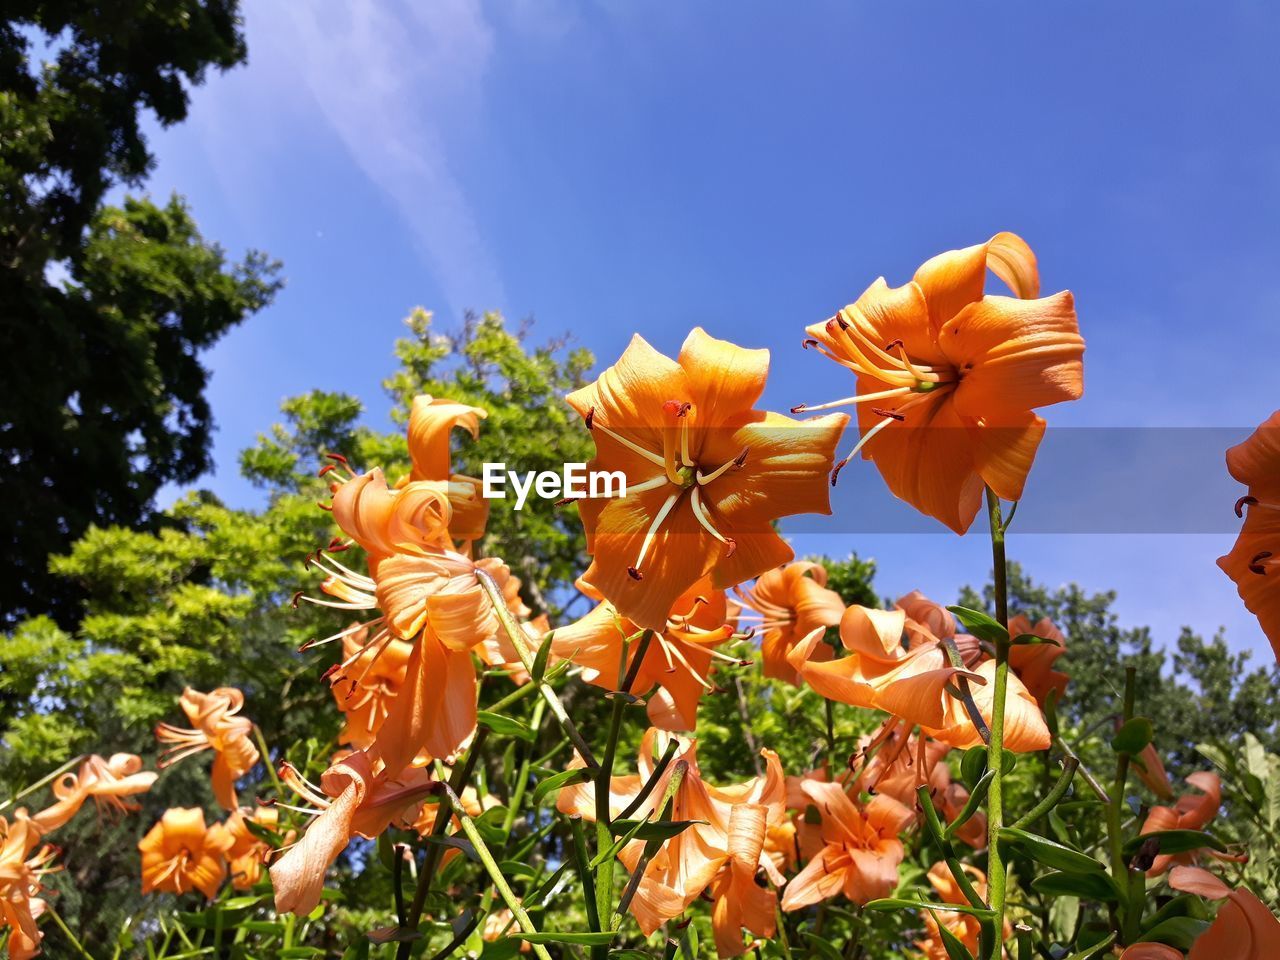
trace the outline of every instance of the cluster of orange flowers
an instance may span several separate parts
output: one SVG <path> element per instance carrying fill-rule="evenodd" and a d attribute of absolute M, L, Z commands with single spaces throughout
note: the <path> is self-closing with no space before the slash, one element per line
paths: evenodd
<path fill-rule="evenodd" d="M 986 243 L 933 257 L 905 285 L 891 289 L 882 278 L 828 321 L 809 327 L 807 344 L 855 374 L 855 396 L 791 410 L 792 414 L 855 406 L 861 438 L 845 458 L 835 461 L 848 416 L 831 412 L 805 420 L 756 409 L 768 373 L 769 351 L 744 349 L 694 329 L 674 360 L 635 336 L 617 363 L 567 398 L 595 439 L 593 469 L 625 475 L 624 496 L 577 499 L 592 560 L 577 586 L 595 605 L 584 617 L 555 629 L 548 655 L 596 686 L 645 698 L 649 721 L 634 773 L 613 777 L 606 804 L 588 782 L 562 788 L 557 807 L 583 819 L 664 816 L 693 824 L 656 850 L 635 839 L 616 854 L 633 876 L 629 907 L 646 936 L 701 897 L 711 900 L 717 950 L 728 958 L 749 949 L 742 933 L 771 938 L 778 914 L 839 896 L 859 904 L 887 896 L 897 885 L 905 831 L 917 822 L 916 792 L 923 786 L 949 820 L 966 805 L 968 791 L 951 777 L 946 754 L 982 743 L 992 723 L 996 665 L 989 648 L 918 591 L 902 597 L 891 611 L 844 605 L 819 564 L 798 561 L 773 526 L 783 515 L 830 512 L 829 488 L 856 453 L 873 462 L 894 494 L 962 534 L 972 524 L 985 488 L 1004 500 L 1018 500 L 1046 426 L 1036 409 L 1081 396 L 1083 348 L 1070 292 L 1041 298 L 1035 258 L 1021 238 L 1004 232 Z M 319 903 L 325 872 L 355 836 L 374 838 L 393 825 L 426 832 L 435 818 L 433 760 L 450 763 L 469 746 L 477 730 L 477 659 L 520 683 L 531 682 L 532 655 L 551 626 L 521 603 L 518 581 L 500 559 L 475 555 L 489 516 L 477 479 L 453 473 L 451 442 L 456 428 L 477 437 L 486 410 L 425 395 L 413 401 L 408 428 L 411 472 L 391 484 L 379 469 L 357 474 L 340 456 L 327 468 L 340 536 L 310 560 L 324 574 L 323 597 L 302 600 L 371 616 L 313 644 L 340 641 L 343 657 L 326 675 L 344 719 L 343 750 L 315 784 L 286 762 L 279 772 L 314 818 L 270 865 L 277 911 L 307 914 Z M 719 661 L 737 661 L 733 643 L 757 637 L 765 675 L 887 716 L 842 769 L 786 776 L 774 752 L 764 749 L 761 775 L 723 788 L 702 780 L 691 732 Z M 272 848 L 261 836 L 278 824 L 275 809 L 240 809 L 234 783 L 259 760 L 239 690 L 223 689 L 181 698 L 192 728 L 158 727 L 168 763 L 211 748 L 213 792 L 230 817 L 209 827 L 199 809 L 170 809 L 141 843 L 144 890 L 217 892 L 229 873 L 237 888 L 255 883 Z M 138 773 L 137 757 L 88 760 L 79 777 L 58 785 L 56 806 L 4 828 L 0 889 L 14 957 L 37 951 L 38 876 L 51 854 L 31 851 L 88 796 L 123 806 L 122 796 L 148 788 L 155 775 Z M 1238 545 L 1221 563 L 1280 650 L 1280 413 L 1228 457 L 1232 473 L 1250 488 L 1236 509 L 1249 512 Z M 1042 710 L 1068 683 L 1055 666 L 1066 640 L 1051 622 L 1014 617 L 1008 632 L 1047 640 L 1013 647 L 1003 728 L 1006 749 L 1044 750 L 1052 740 Z M 1199 828 L 1219 808 L 1216 776 L 1201 773 L 1190 780 L 1204 792 L 1152 810 L 1143 831 Z M 980 927 L 966 912 L 935 910 L 926 915 L 922 955 L 946 957 L 945 932 L 976 950 Z M 1226 897 L 1222 883 L 1193 863 L 1194 853 L 1153 864 L 1176 888 Z M 965 904 L 956 876 L 939 863 L 928 876 L 941 903 Z M 1172 796 L 1157 755 L 1148 749 L 1137 771 L 1161 796 Z M 978 813 L 957 834 L 976 849 L 987 844 L 987 824 Z M 1266 911 L 1233 892 L 1218 922 Z M 985 293 L 988 269 L 1007 283 L 1014 297 Z M 366 573 L 339 559 L 353 545 L 365 551 Z M 972 886 L 986 889 L 982 873 L 969 867 Z"/>

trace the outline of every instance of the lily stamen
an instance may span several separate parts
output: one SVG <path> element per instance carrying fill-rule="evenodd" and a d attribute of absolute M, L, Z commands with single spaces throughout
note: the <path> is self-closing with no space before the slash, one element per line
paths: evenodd
<path fill-rule="evenodd" d="M 666 464 L 662 458 L 601 424 L 594 417 L 594 409 L 587 415 L 586 422 L 588 429 L 593 430 L 598 429 L 615 441 L 658 466 L 665 468 Z"/>
<path fill-rule="evenodd" d="M 711 534 L 726 547 L 725 557 L 731 556 L 735 552 L 737 544 L 735 540 L 720 533 L 712 523 L 701 501 L 700 489 L 696 486 L 691 493 L 690 502 L 693 513 L 699 524 Z"/>
<path fill-rule="evenodd" d="M 713 481 L 732 469 L 739 469 L 745 464 L 749 452 L 749 448 L 744 447 L 742 451 L 734 458 L 723 464 L 710 474 L 704 474 L 698 471 L 696 475 L 696 480 L 699 485 L 706 485 Z"/>
<path fill-rule="evenodd" d="M 913 386 L 903 386 L 886 390 L 857 395 L 825 403 L 813 405 L 801 404 L 791 408 L 792 413 L 814 412 L 873 401 L 888 399 L 906 395 L 912 392 Z"/>
<path fill-rule="evenodd" d="M 636 558 L 632 566 L 628 568 L 629 575 L 636 580 L 643 579 L 640 568 L 656 536 L 660 526 L 677 503 L 683 490 L 679 490 L 668 497 L 659 509 L 646 533 Z"/>

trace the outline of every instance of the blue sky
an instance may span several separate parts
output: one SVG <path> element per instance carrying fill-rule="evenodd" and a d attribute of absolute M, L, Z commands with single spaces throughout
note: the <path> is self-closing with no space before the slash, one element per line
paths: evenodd
<path fill-rule="evenodd" d="M 423 304 L 449 324 L 468 307 L 536 317 L 545 336 L 570 331 L 607 364 L 635 331 L 673 353 L 691 326 L 774 352 L 766 405 L 776 409 L 851 393 L 839 369 L 798 348 L 802 327 L 851 300 L 879 274 L 901 284 L 928 255 L 1014 229 L 1038 251 L 1044 290 L 1073 289 L 1087 342 L 1085 399 L 1046 411 L 1055 427 L 1218 427 L 1237 440 L 1280 404 L 1280 391 L 1265 362 L 1280 355 L 1280 131 L 1275 61 L 1280 15 L 1266 4 L 743 3 L 649 4 L 440 0 L 429 4 L 247 4 L 250 63 L 196 90 L 189 122 L 151 135 L 158 162 L 150 192 L 186 194 L 205 233 L 234 252 L 257 246 L 284 260 L 288 285 L 274 306 L 228 336 L 209 356 L 218 471 L 203 483 L 237 506 L 258 503 L 258 493 L 236 476 L 236 453 L 275 420 L 280 399 L 316 386 L 361 395 L 373 425 L 387 424 L 379 380 L 393 369 L 392 345 L 410 308 Z M 1013 535 L 1010 552 L 1043 581 L 1118 590 L 1121 615 L 1171 641 L 1182 623 L 1209 633 L 1224 624 L 1232 647 L 1267 651 L 1264 639 L 1212 562 L 1232 541 L 1229 522 L 1206 534 Z M 920 588 L 943 599 L 986 576 L 990 557 L 978 524 L 973 534 L 803 534 L 797 548 L 876 557 L 885 593 Z M 1162 456 L 1115 494 L 1140 500 L 1193 467 L 1199 446 L 1164 443 Z M 1213 491 L 1227 520 L 1234 489 Z M 1071 480 L 1044 494 L 1070 493 Z"/>

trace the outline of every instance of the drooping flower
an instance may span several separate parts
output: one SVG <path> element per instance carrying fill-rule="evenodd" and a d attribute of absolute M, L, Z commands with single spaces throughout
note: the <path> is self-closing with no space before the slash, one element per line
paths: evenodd
<path fill-rule="evenodd" d="M 793 413 L 856 404 L 862 439 L 836 468 L 836 473 L 859 452 L 874 462 L 893 494 L 962 534 L 978 511 L 984 484 L 1005 500 L 1018 500 L 1046 425 L 1034 409 L 1081 396 L 1083 345 L 1070 292 L 1039 299 L 1039 280 L 1035 257 L 1024 241 L 1013 233 L 1000 233 L 984 244 L 939 254 L 921 266 L 910 283 L 891 289 L 882 277 L 832 319 L 808 327 L 809 344 L 856 375 L 857 395 L 831 403 L 793 408 Z M 987 268 L 1009 285 L 1015 297 L 984 295 Z"/>
<path fill-rule="evenodd" d="M 318 787 L 306 781 L 290 763 L 282 765 L 280 777 L 319 812 L 300 840 L 272 864 L 269 871 L 275 892 L 276 911 L 307 915 L 319 902 L 326 871 L 355 835 L 373 840 L 393 824 L 407 826 L 412 822 L 424 798 L 432 791 L 432 780 L 425 770 L 407 766 L 395 775 L 376 769 L 368 753 L 362 751 L 348 755 L 325 771 Z"/>
<path fill-rule="evenodd" d="M 397 641 L 411 644 L 402 681 L 370 745 L 370 755 L 394 772 L 432 757 L 449 760 L 467 745 L 476 726 L 476 678 L 473 652 L 515 663 L 520 659 L 510 640 L 500 635 L 499 619 L 479 578 L 486 574 L 497 583 L 513 616 L 529 615 L 518 595 L 519 583 L 498 558 L 475 561 L 454 548 L 455 483 L 434 479 L 410 480 L 397 487 L 389 488 L 379 469 L 353 474 L 344 458 L 325 471 L 333 478 L 333 516 L 348 540 L 339 538 L 309 560 L 327 575 L 321 589 L 333 599 L 295 598 L 345 610 L 379 610 L 381 615 L 306 646 L 357 636 L 365 638 L 328 676 L 336 686 L 370 675 Z M 440 401 L 416 403 L 410 426 L 410 448 L 417 475 L 448 473 L 448 433 L 457 422 L 474 431 L 482 410 Z M 355 543 L 367 553 L 368 575 L 359 574 L 334 556 Z M 477 534 L 475 521 L 466 521 L 467 535 Z"/>
<path fill-rule="evenodd" d="M 656 770 L 656 759 L 672 739 L 678 744 L 673 758 L 646 798 L 627 813 L 629 818 L 656 818 L 673 775 L 681 775 L 671 799 L 670 820 L 695 823 L 665 843 L 651 859 L 638 885 L 630 910 L 646 937 L 662 924 L 680 914 L 709 887 L 715 903 L 712 919 L 721 956 L 735 956 L 745 951 L 740 932 L 743 927 L 760 936 L 771 936 L 774 892 L 762 889 L 756 894 L 746 890 L 746 879 L 761 870 L 779 887 L 784 881 L 764 845 L 771 828 L 786 822 L 786 785 L 778 757 L 771 750 L 760 751 L 767 765 L 763 775 L 737 785 L 719 788 L 702 780 L 697 762 L 695 742 L 651 727 L 642 738 L 636 774 L 611 778 L 609 802 L 610 816 L 617 819 L 636 799 Z M 561 789 L 556 806 L 564 814 L 595 820 L 595 784 L 587 783 Z M 632 840 L 617 855 L 630 872 L 638 869 L 645 844 Z M 746 812 L 734 814 L 739 807 L 747 807 Z"/>
<path fill-rule="evenodd" d="M 215 754 L 211 777 L 215 797 L 219 804 L 230 811 L 237 808 L 235 781 L 249 771 L 259 759 L 259 752 L 251 740 L 253 725 L 249 719 L 238 715 L 244 704 L 244 693 L 239 689 L 227 687 L 216 689 L 206 694 L 187 687 L 180 699 L 180 704 L 193 729 L 185 729 L 162 723 L 157 726 L 155 732 L 160 742 L 174 745 L 161 755 L 158 765 L 163 768 L 207 749 L 213 750 Z"/>
<path fill-rule="evenodd" d="M 1148 743 L 1143 750 L 1132 758 L 1132 770 L 1140 781 L 1158 797 L 1162 799 L 1172 799 L 1174 795 L 1171 783 L 1160 756 L 1153 743 Z"/>
<path fill-rule="evenodd" d="M 1009 659 L 1010 667 L 1017 675 L 1029 692 L 1043 708 L 1051 692 L 1056 690 L 1058 699 L 1064 695 L 1069 678 L 1067 674 L 1053 669 L 1054 663 L 1065 653 L 1066 639 L 1059 629 L 1047 618 L 1043 618 L 1033 625 L 1026 616 L 1019 614 L 1010 618 L 1008 625 L 1010 637 L 1015 638 L 1022 635 L 1032 635 L 1054 642 L 1035 644 L 1016 644 L 1010 648 Z"/>
<path fill-rule="evenodd" d="M 273 849 L 270 843 L 253 833 L 247 824 L 251 822 L 275 833 L 279 823 L 279 810 L 273 806 L 258 806 L 252 810 L 242 808 L 232 812 L 225 821 L 225 826 L 234 841 L 225 854 L 228 863 L 232 886 L 238 890 L 246 890 L 255 886 L 262 874 L 263 868 Z M 289 842 L 291 836 L 284 841 Z"/>
<path fill-rule="evenodd" d="M 989 727 L 993 712 L 995 662 L 987 659 L 970 669 L 954 666 L 946 641 L 934 637 L 924 625 L 908 619 L 903 609 L 884 611 L 855 605 L 848 608 L 841 620 L 840 637 L 850 656 L 828 661 L 811 658 L 823 636 L 816 630 L 795 646 L 787 658 L 807 684 L 824 697 L 852 705 L 881 709 L 951 746 L 964 748 L 980 743 L 982 738 L 963 702 L 949 691 L 958 676 L 967 680 L 976 710 Z M 1014 674 L 1009 675 L 1004 723 L 1006 748 L 1016 752 L 1045 749 L 1051 738 L 1038 704 Z M 904 636 L 909 638 L 911 646 L 904 645 Z"/>
<path fill-rule="evenodd" d="M 116 753 L 107 760 L 98 755 L 92 755 L 82 762 L 76 774 L 65 773 L 52 784 L 52 792 L 57 799 L 55 803 L 29 818 L 42 833 L 47 833 L 67 823 L 91 796 L 95 800 L 100 814 L 122 814 L 140 809 L 138 805 L 123 798 L 145 792 L 151 788 L 157 776 L 156 772 L 142 771 L 142 759 L 134 754 Z"/>
<path fill-rule="evenodd" d="M 619 360 L 593 383 L 566 398 L 592 431 L 597 450 L 589 470 L 623 474 L 626 482 L 626 496 L 578 500 L 592 562 L 582 579 L 615 605 L 620 614 L 643 628 L 661 629 L 677 597 L 708 574 L 714 588 L 722 591 L 792 559 L 793 552 L 771 526 L 780 517 L 803 513 L 830 513 L 826 476 L 847 417 L 841 414 L 802 421 L 753 409 L 764 388 L 769 362 L 768 350 L 747 350 L 694 329 L 685 341 L 677 361 L 664 356 L 637 334 Z"/>
<path fill-rule="evenodd" d="M 8 948 L 10 960 L 28 960 L 40 953 L 43 934 L 36 921 L 45 909 L 45 902 L 38 897 L 42 889 L 41 876 L 55 869 L 49 865 L 56 854 L 54 848 L 46 844 L 37 851 L 42 832 L 20 809 L 12 822 L 0 816 L 0 929 L 9 928 Z"/>
<path fill-rule="evenodd" d="M 1197 771 L 1186 777 L 1187 782 L 1202 792 L 1195 794 L 1190 793 L 1180 796 L 1173 807 L 1152 806 L 1140 830 L 1140 835 L 1169 830 L 1201 830 L 1217 816 L 1221 803 L 1221 784 L 1218 774 L 1207 771 Z M 1179 853 L 1156 855 L 1146 874 L 1152 877 L 1162 876 L 1173 864 L 1194 864 L 1200 855 L 1198 849 Z M 1207 855 L 1222 860 L 1239 860 L 1239 856 L 1206 849 Z"/>
<path fill-rule="evenodd" d="M 167 892 L 182 894 L 197 890 L 210 900 L 214 898 L 227 875 L 226 855 L 235 842 L 232 833 L 221 823 L 206 826 L 203 810 L 197 808 L 170 808 L 138 844 L 141 855 L 142 893 Z"/>
<path fill-rule="evenodd" d="M 793 911 L 841 893 L 852 902 L 862 904 L 888 895 L 898 883 L 898 868 L 905 854 L 899 835 L 914 818 L 913 811 L 888 795 L 876 794 L 864 805 L 855 803 L 841 784 L 809 779 L 800 786 L 821 817 L 822 847 L 786 886 L 781 905 L 783 911 Z"/>
<path fill-rule="evenodd" d="M 1244 516 L 1244 524 L 1231 551 L 1218 559 L 1218 565 L 1235 583 L 1245 607 L 1257 617 L 1263 632 L 1269 639 L 1276 656 L 1280 661 L 1280 411 L 1275 411 L 1248 439 L 1227 451 L 1227 466 L 1232 476 L 1249 489 L 1236 505 L 1237 516 Z"/>
<path fill-rule="evenodd" d="M 944 928 L 967 948 L 972 956 L 978 956 L 980 949 L 981 925 L 977 918 L 959 911 L 922 911 L 926 938 L 915 942 L 924 960 L 951 960 L 940 928 Z M 966 897 L 945 863 L 939 862 L 930 867 L 927 876 L 939 902 L 968 906 Z M 987 877 L 980 869 L 965 864 L 963 868 L 968 875 L 975 892 L 985 901 L 987 894 Z M 1008 937 L 1009 931 L 1007 921 L 1004 936 Z"/>
<path fill-rule="evenodd" d="M 951 749 L 949 745 L 920 734 L 912 735 L 910 725 L 891 717 L 876 734 L 860 738 L 853 778 L 844 781 L 847 788 L 862 789 L 892 797 L 913 810 L 917 804 L 916 792 L 920 786 L 927 786 L 934 806 L 943 822 L 948 822 L 957 816 L 970 796 L 963 784 L 953 781 L 945 758 Z M 978 811 L 956 831 L 956 837 L 976 849 L 985 848 L 987 841 L 987 821 L 985 815 Z"/>
<path fill-rule="evenodd" d="M 826 587 L 827 569 L 819 563 L 799 561 L 763 573 L 750 588 L 735 587 L 734 591 L 740 602 L 739 606 L 754 613 L 738 612 L 740 629 L 753 624 L 761 633 L 761 655 L 765 676 L 797 685 L 801 682 L 797 672 L 787 661 L 787 655 L 796 642 L 818 628 L 832 627 L 839 623 L 845 607 L 839 595 Z M 819 658 L 825 651 L 830 659 L 830 646 L 822 645 L 814 649 Z"/>
<path fill-rule="evenodd" d="M 651 724 L 665 730 L 693 730 L 701 695 L 714 688 L 709 678 L 713 659 L 737 660 L 714 649 L 734 635 L 733 627 L 726 622 L 727 610 L 725 592 L 712 588 L 709 577 L 701 579 L 675 601 L 662 630 L 654 632 L 629 692 L 643 696 L 656 686 L 658 690 L 648 698 L 646 707 Z M 582 679 L 605 689 L 616 691 L 639 651 L 641 628 L 620 615 L 611 603 L 604 600 L 579 620 L 556 630 L 550 650 L 556 659 L 568 660 L 582 667 Z M 594 594 L 589 585 L 579 583 L 589 597 Z"/>
<path fill-rule="evenodd" d="M 1208 929 L 1195 940 L 1187 956 L 1187 960 L 1270 960 L 1280 956 L 1280 920 L 1247 888 L 1242 887 L 1232 892 L 1220 908 L 1215 919 Z"/>

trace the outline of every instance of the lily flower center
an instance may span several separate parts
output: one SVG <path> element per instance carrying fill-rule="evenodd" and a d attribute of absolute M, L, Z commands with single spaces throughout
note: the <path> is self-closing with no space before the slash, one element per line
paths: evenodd
<path fill-rule="evenodd" d="M 744 448 L 735 456 L 721 463 L 703 463 L 697 458 L 692 430 L 696 413 L 693 402 L 673 399 L 663 402 L 662 409 L 664 426 L 661 452 L 653 450 L 600 422 L 593 407 L 585 419 L 588 429 L 599 430 L 657 468 L 658 472 L 635 483 L 628 477 L 624 499 L 655 490 L 664 490 L 668 495 L 653 514 L 635 559 L 628 569 L 628 574 L 637 581 L 643 579 L 642 567 L 664 522 L 687 496 L 690 508 L 699 524 L 724 546 L 724 556 L 731 556 L 736 548 L 736 541 L 719 530 L 709 510 L 703 490 L 720 478 L 743 467 L 749 455 L 749 448 Z"/>
<path fill-rule="evenodd" d="M 803 344 L 806 349 L 813 348 L 829 359 L 859 375 L 877 381 L 883 388 L 820 404 L 800 404 L 791 409 L 792 413 L 816 412 L 845 406 L 876 402 L 897 402 L 893 408 L 871 407 L 881 420 L 866 431 L 848 455 L 834 465 L 830 480 L 834 487 L 840 472 L 876 434 L 892 424 L 907 421 L 907 411 L 925 401 L 928 397 L 952 390 L 960 380 L 961 372 L 949 364 L 929 364 L 913 360 L 901 338 L 880 347 L 852 319 L 852 308 L 847 306 L 825 324 L 835 350 L 815 340 L 806 339 Z"/>

